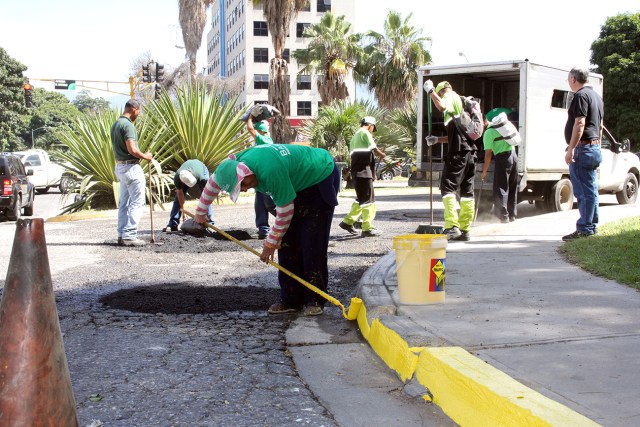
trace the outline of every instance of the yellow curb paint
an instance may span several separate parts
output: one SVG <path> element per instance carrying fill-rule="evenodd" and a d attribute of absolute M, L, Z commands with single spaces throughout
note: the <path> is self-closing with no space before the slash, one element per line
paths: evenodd
<path fill-rule="evenodd" d="M 507 375 L 459 347 L 441 347 L 439 348 L 426 348 L 420 355 L 415 374 L 417 380 L 433 394 L 435 403 L 456 422 L 461 425 L 492 426 L 599 426 L 595 422 L 525 386 Z"/>
<path fill-rule="evenodd" d="M 92 219 L 109 218 L 114 217 L 114 213 L 111 211 L 99 212 L 91 211 L 93 212 L 82 213 L 78 213 L 67 215 L 61 215 L 49 218 L 45 221 L 50 223 L 61 222 L 76 221 L 81 220 Z"/>
<path fill-rule="evenodd" d="M 529 388 L 459 347 L 409 347 L 408 343 L 397 333 L 384 325 L 378 318 L 374 318 L 369 326 L 366 314 L 366 305 L 362 305 L 357 320 L 361 333 L 381 359 L 405 381 L 414 378 L 433 395 L 433 402 L 441 408 L 449 417 L 461 426 L 558 426 L 578 426 L 593 427 L 599 424 Z M 426 394 L 423 398 L 426 402 L 432 398 Z"/>

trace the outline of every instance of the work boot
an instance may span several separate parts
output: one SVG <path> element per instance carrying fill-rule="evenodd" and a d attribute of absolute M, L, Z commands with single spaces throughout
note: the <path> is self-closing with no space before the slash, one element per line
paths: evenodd
<path fill-rule="evenodd" d="M 577 231 L 574 231 L 574 232 L 568 235 L 562 237 L 563 242 L 564 241 L 568 241 L 586 237 L 588 237 L 592 236 L 592 234 L 588 234 Z"/>
<path fill-rule="evenodd" d="M 322 307 L 319 303 L 315 302 L 314 303 L 310 303 L 305 305 L 303 312 L 304 316 L 317 316 L 323 314 L 323 309 Z"/>
<path fill-rule="evenodd" d="M 298 309 L 294 307 L 288 305 L 281 302 L 276 302 L 269 307 L 268 312 L 270 314 L 283 314 L 290 313 L 298 311 Z"/>
<path fill-rule="evenodd" d="M 458 241 L 470 241 L 470 238 L 469 231 L 461 230 L 460 233 L 462 233 L 458 237 L 453 239 L 453 240 Z"/>
<path fill-rule="evenodd" d="M 449 228 L 444 230 L 444 234 L 446 235 L 448 240 L 455 240 L 461 236 L 462 234 L 459 228 L 454 226 L 454 227 Z"/>
<path fill-rule="evenodd" d="M 362 237 L 373 237 L 381 235 L 383 232 L 379 230 L 375 229 L 369 229 L 371 230 L 366 230 L 362 231 L 361 236 Z"/>
<path fill-rule="evenodd" d="M 354 235 L 358 234 L 357 233 L 353 227 L 353 225 L 348 224 L 343 221 L 341 223 L 340 221 L 339 227 L 351 234 Z"/>
<path fill-rule="evenodd" d="M 177 225 L 171 226 L 168 225 L 161 231 L 169 233 L 170 232 L 176 232 L 178 231 L 178 227 Z"/>
<path fill-rule="evenodd" d="M 142 240 L 135 238 L 137 239 L 127 239 L 119 238 L 118 240 L 118 244 L 119 246 L 132 247 L 140 247 L 146 245 L 146 242 Z"/>

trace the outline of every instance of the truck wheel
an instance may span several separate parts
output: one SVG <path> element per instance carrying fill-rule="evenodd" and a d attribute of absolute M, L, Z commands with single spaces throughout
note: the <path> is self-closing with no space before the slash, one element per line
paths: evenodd
<path fill-rule="evenodd" d="M 40 194 L 44 194 L 48 192 L 50 188 L 48 185 L 47 187 L 41 188 L 36 189 L 36 191 Z"/>
<path fill-rule="evenodd" d="M 619 204 L 633 204 L 636 202 L 638 194 L 638 181 L 636 177 L 633 173 L 628 173 L 625 179 L 622 190 L 616 193 L 616 197 Z"/>
<path fill-rule="evenodd" d="M 15 203 L 11 211 L 6 211 L 6 216 L 9 220 L 14 221 L 18 221 L 16 220 L 20 219 L 21 213 L 21 209 L 20 207 L 22 203 L 21 196 L 17 196 Z"/>
<path fill-rule="evenodd" d="M 24 216 L 32 216 L 33 214 L 34 195 L 35 194 L 31 193 L 29 203 L 24 208 Z"/>
<path fill-rule="evenodd" d="M 67 176 L 63 176 L 61 179 L 59 186 L 59 189 L 62 194 L 66 194 L 70 192 L 73 188 L 75 186 L 75 182 L 72 177 Z"/>
<path fill-rule="evenodd" d="M 563 178 L 554 184 L 549 190 L 547 194 L 547 209 L 551 212 L 566 211 L 572 209 L 573 205 L 573 189 L 570 179 Z"/>

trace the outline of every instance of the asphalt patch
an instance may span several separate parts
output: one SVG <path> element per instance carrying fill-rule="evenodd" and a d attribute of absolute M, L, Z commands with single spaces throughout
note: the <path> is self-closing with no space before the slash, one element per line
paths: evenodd
<path fill-rule="evenodd" d="M 165 232 L 155 233 L 154 239 L 156 244 L 149 243 L 143 247 L 127 248 L 121 248 L 124 250 L 138 250 L 150 251 L 158 253 L 174 253 L 178 254 L 199 253 L 211 253 L 223 251 L 246 251 L 246 249 L 217 232 L 207 229 L 203 236 L 196 236 L 185 233 L 181 231 L 167 233 Z M 246 241 L 246 244 L 259 252 L 262 252 L 263 241 L 253 237 L 247 230 L 241 229 L 233 229 L 229 230 L 223 230 L 238 241 Z M 139 235 L 139 238 L 148 242 L 150 239 L 150 235 Z"/>
<path fill-rule="evenodd" d="M 265 311 L 277 299 L 279 289 L 256 287 L 239 287 L 225 286 L 219 287 L 191 286 L 183 284 L 164 284 L 162 285 L 146 286 L 120 290 L 101 297 L 99 301 L 110 308 L 142 313 L 155 314 L 198 314 L 221 313 L 236 311 Z"/>

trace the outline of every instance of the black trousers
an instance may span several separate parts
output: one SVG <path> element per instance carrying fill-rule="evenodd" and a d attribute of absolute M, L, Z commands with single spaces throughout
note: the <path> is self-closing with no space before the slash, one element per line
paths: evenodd
<path fill-rule="evenodd" d="M 518 185 L 517 156 L 515 150 L 501 153 L 494 156 L 494 178 L 493 182 L 494 210 L 495 215 L 502 220 L 517 217 L 517 195 Z"/>
<path fill-rule="evenodd" d="M 290 225 L 281 242 L 281 247 L 278 251 L 278 260 L 280 265 L 326 293 L 328 284 L 328 247 L 332 220 L 340 184 L 340 177 L 339 170 L 336 166 L 333 173 L 322 182 L 299 192 L 294 200 L 294 213 Z M 281 288 L 280 295 L 280 301 L 287 305 L 295 307 L 315 302 L 324 305 L 325 299 L 307 288 L 296 280 L 279 270 L 278 280 Z"/>
<path fill-rule="evenodd" d="M 461 198 L 474 198 L 474 190 L 475 162 L 476 156 L 474 151 L 449 152 L 446 156 L 440 184 L 440 189 L 443 196 L 449 194 L 455 194 L 459 191 Z"/>

